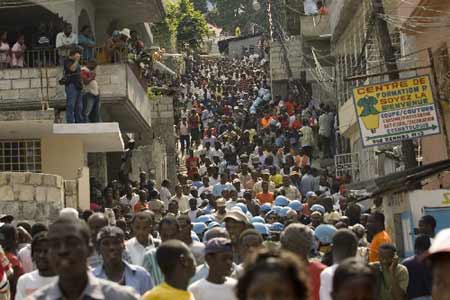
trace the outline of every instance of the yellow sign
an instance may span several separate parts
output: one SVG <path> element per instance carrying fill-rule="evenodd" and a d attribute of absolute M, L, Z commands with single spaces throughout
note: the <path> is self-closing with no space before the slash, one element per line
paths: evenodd
<path fill-rule="evenodd" d="M 440 128 L 435 105 L 429 76 L 426 75 L 397 81 L 368 85 L 358 87 L 353 90 L 354 102 L 364 147 L 368 147 L 422 137 L 440 133 Z"/>
<path fill-rule="evenodd" d="M 444 200 L 442 202 L 443 205 L 450 205 L 450 193 L 444 193 Z"/>

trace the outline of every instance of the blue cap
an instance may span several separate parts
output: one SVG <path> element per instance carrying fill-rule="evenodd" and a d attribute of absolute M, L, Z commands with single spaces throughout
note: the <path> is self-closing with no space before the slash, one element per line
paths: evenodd
<path fill-rule="evenodd" d="M 281 217 L 287 217 L 289 211 L 293 211 L 294 210 L 289 207 L 284 207 L 280 210 L 279 215 Z"/>
<path fill-rule="evenodd" d="M 279 213 L 282 207 L 280 206 L 273 206 L 272 210 L 278 215 L 279 215 Z"/>
<path fill-rule="evenodd" d="M 298 212 L 303 210 L 303 204 L 298 200 L 294 200 L 289 203 L 288 207 L 292 208 L 293 210 Z"/>
<path fill-rule="evenodd" d="M 315 229 L 314 234 L 317 239 L 323 244 L 331 244 L 333 236 L 337 230 L 334 226 L 327 224 L 321 224 Z"/>
<path fill-rule="evenodd" d="M 273 216 L 277 217 L 277 214 L 275 210 L 270 210 L 265 216 L 265 218 L 267 218 L 271 215 L 275 215 Z"/>
<path fill-rule="evenodd" d="M 268 235 L 269 233 L 269 227 L 268 229 L 267 225 L 260 223 L 254 223 L 253 225 L 255 230 L 259 232 L 262 235 Z"/>
<path fill-rule="evenodd" d="M 308 199 L 311 197 L 317 197 L 317 194 L 315 192 L 311 191 L 309 192 L 307 192 L 305 196 L 306 196 L 307 200 Z"/>
<path fill-rule="evenodd" d="M 321 213 L 323 214 L 321 215 L 325 214 L 326 211 L 324 206 L 319 204 L 315 204 L 309 209 L 313 212 L 317 211 Z"/>
<path fill-rule="evenodd" d="M 251 221 L 252 224 L 259 223 L 265 224 L 266 223 L 264 219 L 265 218 L 263 218 L 259 216 L 256 216 L 252 218 Z"/>
<path fill-rule="evenodd" d="M 195 221 L 201 223 L 209 223 L 216 220 L 215 219 L 212 215 L 202 215 L 198 217 L 197 217 Z"/>
<path fill-rule="evenodd" d="M 244 214 L 246 214 L 248 211 L 248 209 L 246 205 L 242 203 L 238 203 L 234 206 L 237 207 L 239 207 Z"/>
<path fill-rule="evenodd" d="M 199 235 L 200 233 L 200 235 L 204 233 L 207 229 L 208 228 L 205 223 L 195 222 L 196 223 L 192 223 L 193 227 L 193 231 L 197 234 Z"/>
<path fill-rule="evenodd" d="M 220 227 L 220 224 L 218 222 L 214 221 L 212 223 L 211 221 L 208 225 L 208 230 L 213 228 L 216 227 Z"/>
<path fill-rule="evenodd" d="M 281 206 L 283 207 L 288 206 L 289 202 L 290 202 L 287 197 L 283 196 L 284 195 L 280 195 L 278 196 L 277 196 L 274 202 L 275 205 L 277 206 Z"/>
<path fill-rule="evenodd" d="M 231 242 L 229 239 L 221 237 L 217 237 L 212 239 L 208 241 L 205 247 L 205 255 L 213 253 L 232 252 L 232 247 Z"/>
<path fill-rule="evenodd" d="M 270 231 L 276 232 L 280 232 L 284 230 L 284 225 L 282 223 L 276 222 L 270 225 Z"/>
<path fill-rule="evenodd" d="M 268 203 L 266 203 L 260 206 L 260 210 L 265 213 L 269 212 L 272 208 L 272 206 Z"/>

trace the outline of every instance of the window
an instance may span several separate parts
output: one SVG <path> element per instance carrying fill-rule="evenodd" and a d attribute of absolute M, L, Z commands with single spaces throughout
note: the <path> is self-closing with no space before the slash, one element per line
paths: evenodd
<path fill-rule="evenodd" d="M 0 140 L 0 172 L 8 171 L 17 172 L 31 172 L 40 173 L 42 169 L 41 166 L 41 145 L 40 140 Z"/>

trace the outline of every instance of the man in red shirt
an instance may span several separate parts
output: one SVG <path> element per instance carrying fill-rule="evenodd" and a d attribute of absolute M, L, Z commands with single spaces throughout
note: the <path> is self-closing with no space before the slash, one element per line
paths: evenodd
<path fill-rule="evenodd" d="M 193 146 L 198 146 L 200 143 L 200 118 L 198 114 L 195 109 L 192 109 L 189 115 L 188 119 L 189 129 L 191 137 L 191 142 Z"/>
<path fill-rule="evenodd" d="M 191 150 L 189 150 L 189 156 L 190 157 L 186 158 L 186 165 L 188 177 L 191 179 L 193 178 L 195 174 L 198 174 L 199 163 L 200 161 L 198 157 L 194 156 L 194 152 L 191 148 Z"/>
<path fill-rule="evenodd" d="M 10 224 L 4 224 L 0 228 L 0 244 L 4 250 L 7 258 L 12 266 L 14 273 L 9 282 L 10 283 L 11 299 L 15 298 L 16 287 L 18 278 L 25 272 L 21 263 L 17 256 L 17 247 L 18 243 L 17 236 L 18 236 L 16 228 Z"/>
<path fill-rule="evenodd" d="M 313 232 L 307 225 L 294 223 L 285 228 L 280 237 L 281 245 L 282 249 L 289 251 L 295 254 L 303 261 L 308 264 L 309 283 L 310 291 L 310 300 L 320 300 L 320 273 L 327 267 L 319 262 L 313 262 L 308 259 L 313 243 Z"/>

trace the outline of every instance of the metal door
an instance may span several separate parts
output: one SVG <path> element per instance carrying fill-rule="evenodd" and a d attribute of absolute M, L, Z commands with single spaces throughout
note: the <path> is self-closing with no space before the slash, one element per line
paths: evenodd
<path fill-rule="evenodd" d="M 414 229 L 412 219 L 412 215 L 410 211 L 405 212 L 401 213 L 402 232 L 404 251 L 404 256 L 407 257 L 414 255 Z"/>

